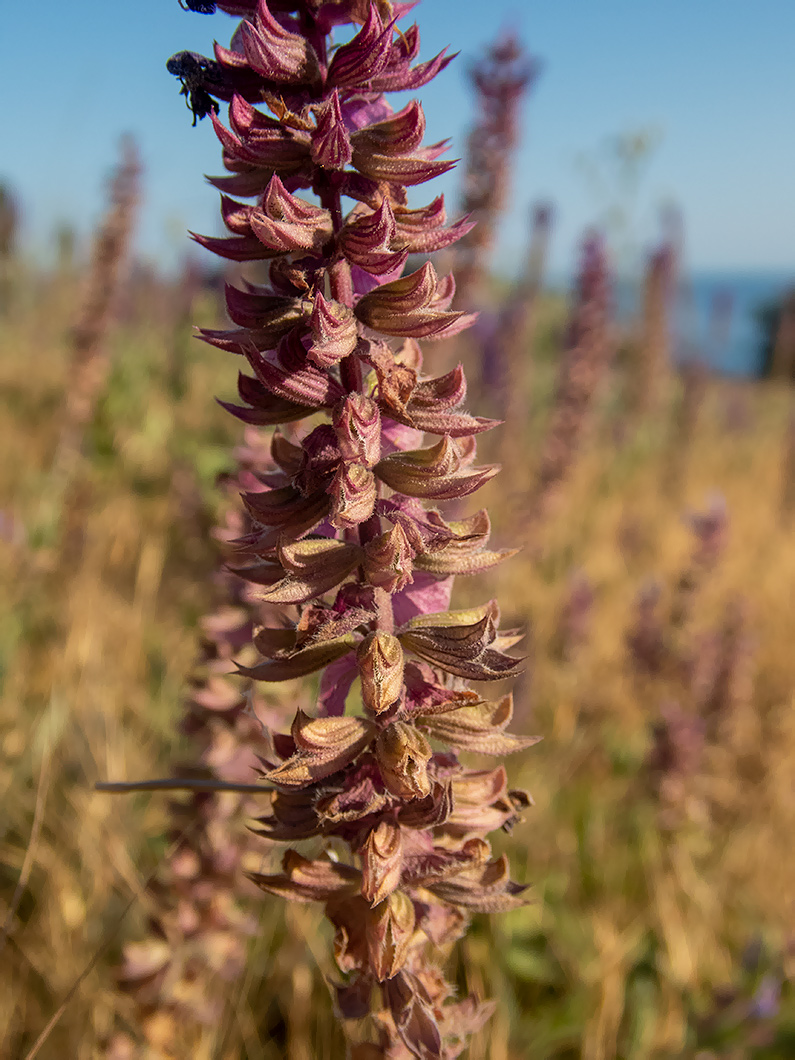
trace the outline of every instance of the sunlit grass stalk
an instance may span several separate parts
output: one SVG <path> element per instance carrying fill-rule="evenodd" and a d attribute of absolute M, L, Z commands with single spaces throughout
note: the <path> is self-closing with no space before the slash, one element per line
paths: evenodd
<path fill-rule="evenodd" d="M 781 469 L 781 507 L 782 519 L 787 523 L 791 522 L 795 507 L 795 406 L 790 411 L 787 419 L 782 448 Z"/>
<path fill-rule="evenodd" d="M 512 463 L 524 449 L 528 424 L 536 321 L 546 262 L 551 224 L 551 209 L 544 204 L 532 209 L 529 229 L 528 248 L 522 275 L 500 312 L 497 341 L 500 359 L 504 367 L 501 401 L 505 424 L 501 437 L 503 466 L 512 471 Z"/>
<path fill-rule="evenodd" d="M 627 416 L 630 427 L 635 430 L 650 417 L 656 416 L 667 404 L 670 387 L 671 357 L 671 332 L 670 311 L 674 285 L 676 264 L 672 245 L 665 244 L 649 257 L 644 278 L 639 333 L 629 367 L 627 406 Z"/>
<path fill-rule="evenodd" d="M 93 415 L 107 377 L 108 365 L 107 335 L 127 263 L 139 192 L 140 166 L 137 148 L 132 139 L 126 138 L 122 141 L 120 162 L 110 184 L 110 205 L 96 234 L 80 313 L 71 335 L 71 360 L 62 427 L 55 459 L 55 476 L 68 475 L 72 470 L 83 441 L 83 434 Z"/>
<path fill-rule="evenodd" d="M 701 411 L 707 391 L 708 377 L 707 367 L 697 360 L 692 360 L 683 365 L 679 374 L 680 382 L 680 392 L 673 411 L 663 470 L 663 487 L 674 502 L 683 496 L 689 466 L 694 454 L 694 444 Z"/>
<path fill-rule="evenodd" d="M 191 326 L 196 302 L 202 283 L 202 271 L 194 255 L 187 255 L 183 261 L 176 287 L 172 320 L 173 326 L 172 338 L 169 344 L 167 373 L 169 389 L 174 400 L 179 402 L 184 396 L 186 391 L 189 360 L 189 351 L 192 334 Z"/>
<path fill-rule="evenodd" d="M 60 430 L 51 471 L 51 489 L 47 498 L 52 510 L 44 515 L 44 521 L 58 525 L 62 567 L 71 565 L 80 546 L 86 509 L 89 503 L 88 482 L 79 473 L 86 432 L 95 415 L 97 407 L 105 388 L 110 366 L 108 335 L 129 259 L 130 245 L 139 195 L 140 164 L 136 145 L 130 137 L 124 137 L 121 147 L 121 157 L 110 184 L 110 204 L 96 234 L 82 303 L 78 319 L 71 333 L 71 354 Z"/>
<path fill-rule="evenodd" d="M 10 189 L 5 184 L 0 184 L 0 316 L 6 314 L 10 308 L 12 296 L 13 280 L 13 264 L 17 249 L 17 237 L 19 225 L 19 213 L 15 199 Z"/>

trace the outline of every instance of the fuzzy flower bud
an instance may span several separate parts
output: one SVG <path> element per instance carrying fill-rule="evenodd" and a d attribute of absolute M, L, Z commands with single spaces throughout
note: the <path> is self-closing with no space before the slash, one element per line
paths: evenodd
<path fill-rule="evenodd" d="M 368 635 L 357 648 L 357 660 L 362 686 L 362 694 L 365 708 L 378 716 L 392 707 L 400 699 L 402 692 L 404 664 L 403 648 L 397 638 L 389 633 L 377 631 Z"/>
<path fill-rule="evenodd" d="M 341 455 L 343 460 L 360 463 L 371 469 L 379 461 L 381 453 L 381 420 L 378 406 L 372 399 L 360 394 L 352 394 L 347 396 L 335 412 L 333 422 Z"/>
<path fill-rule="evenodd" d="M 352 151 L 349 136 L 342 119 L 338 93 L 335 89 L 328 101 L 319 105 L 316 109 L 317 128 L 312 137 L 311 153 L 314 161 L 323 168 L 337 170 L 343 169 L 351 161 Z"/>
<path fill-rule="evenodd" d="M 363 853 L 363 871 L 362 894 L 373 905 L 377 905 L 392 893 L 399 886 L 403 857 L 403 841 L 401 828 L 395 821 L 384 818 L 368 836 Z"/>
<path fill-rule="evenodd" d="M 381 982 L 391 979 L 396 975 L 405 962 L 410 942 L 415 929 L 415 915 L 413 903 L 405 893 L 398 891 L 389 895 L 386 901 L 377 906 L 373 914 L 372 930 L 368 936 L 371 964 L 377 978 Z"/>
<path fill-rule="evenodd" d="M 396 524 L 390 531 L 367 543 L 365 550 L 364 569 L 366 578 L 370 584 L 392 594 L 400 592 L 413 581 L 412 572 L 412 552 L 406 532 L 400 524 Z"/>
<path fill-rule="evenodd" d="M 259 0 L 254 23 L 244 21 L 241 26 L 241 35 L 246 59 L 252 70 L 270 80 L 290 84 L 305 81 L 316 81 L 321 75 L 317 56 L 313 48 L 303 36 L 287 31 L 272 15 L 265 0 Z"/>
<path fill-rule="evenodd" d="M 424 798 L 430 794 L 431 788 L 427 770 L 428 763 L 432 756 L 431 748 L 426 738 L 413 726 L 403 722 L 397 721 L 379 734 L 376 741 L 376 754 L 384 783 L 391 792 L 401 798 L 409 799 Z"/>
<path fill-rule="evenodd" d="M 331 520 L 334 526 L 342 529 L 355 527 L 365 521 L 372 515 L 376 498 L 376 487 L 373 473 L 362 465 L 357 463 L 340 465 L 330 486 L 330 492 L 332 499 Z"/>
<path fill-rule="evenodd" d="M 321 368 L 327 368 L 335 364 L 354 351 L 358 340 L 357 326 L 351 309 L 336 302 L 328 302 L 319 291 L 309 321 L 312 338 L 312 343 L 307 352 L 309 360 Z"/>

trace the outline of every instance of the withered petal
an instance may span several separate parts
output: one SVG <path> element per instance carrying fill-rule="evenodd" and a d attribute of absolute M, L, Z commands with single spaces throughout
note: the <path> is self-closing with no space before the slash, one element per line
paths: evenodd
<path fill-rule="evenodd" d="M 502 755 L 526 749 L 540 741 L 543 737 L 514 735 L 503 731 L 510 721 L 513 713 L 512 695 L 506 695 L 496 702 L 485 702 L 472 706 L 462 706 L 448 713 L 416 718 L 417 723 L 425 729 L 430 736 L 457 749 L 493 755 Z"/>
<path fill-rule="evenodd" d="M 290 680 L 305 676 L 322 668 L 356 648 L 354 636 L 350 634 L 333 640 L 312 645 L 285 657 L 271 659 L 251 667 L 238 665 L 237 672 L 254 680 L 276 682 Z"/>
<path fill-rule="evenodd" d="M 292 728 L 292 736 L 296 746 L 296 753 L 280 765 L 265 775 L 268 781 L 286 788 L 304 787 L 337 772 L 353 760 L 374 737 L 376 728 L 366 718 L 346 717 L 311 718 L 299 710 Z"/>
<path fill-rule="evenodd" d="M 347 893 L 355 894 L 360 885 L 361 874 L 358 869 L 323 858 L 312 860 L 303 857 L 296 850 L 288 850 L 283 857 L 283 874 L 271 875 L 248 873 L 248 877 L 258 886 L 269 893 L 298 902 L 327 901 Z"/>

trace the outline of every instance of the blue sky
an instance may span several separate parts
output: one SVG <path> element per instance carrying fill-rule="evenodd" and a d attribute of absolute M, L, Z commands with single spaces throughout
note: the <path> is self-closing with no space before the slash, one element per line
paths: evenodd
<path fill-rule="evenodd" d="M 515 27 L 529 50 L 543 61 L 543 71 L 523 114 L 523 139 L 514 179 L 514 204 L 503 226 L 496 262 L 507 271 L 520 257 L 528 205 L 541 198 L 557 207 L 552 268 L 567 271 L 582 229 L 599 217 L 608 198 L 620 195 L 606 168 L 607 144 L 615 136 L 639 130 L 652 130 L 657 144 L 649 156 L 626 241 L 637 248 L 654 239 L 659 204 L 674 201 L 684 213 L 689 263 L 698 269 L 795 269 L 795 123 L 795 68 L 792 61 L 795 21 L 794 0 L 441 0 L 423 0 L 414 14 L 421 27 L 424 59 L 449 43 L 463 55 L 422 93 L 430 141 L 452 135 L 455 156 L 462 151 L 471 98 L 465 75 L 466 63 L 507 24 Z M 29 247 L 44 252 L 58 220 L 68 220 L 87 233 L 102 211 L 105 177 L 112 166 L 120 134 L 131 130 L 140 141 L 146 170 L 145 203 L 137 242 L 145 255 L 173 261 L 183 247 L 185 228 L 211 232 L 217 228 L 217 196 L 200 175 L 220 171 L 218 144 L 207 120 L 193 130 L 176 82 L 165 72 L 165 59 L 179 49 L 209 52 L 213 36 L 227 44 L 235 22 L 221 13 L 211 17 L 182 12 L 176 0 L 48 0 L 43 4 L 6 3 L 0 21 L 4 55 L 0 73 L 0 97 L 5 102 L 0 177 L 11 182 L 22 201 Z M 600 198 L 582 160 L 608 174 L 608 191 Z M 424 190 L 444 190 L 452 206 L 459 178 L 455 171 Z"/>

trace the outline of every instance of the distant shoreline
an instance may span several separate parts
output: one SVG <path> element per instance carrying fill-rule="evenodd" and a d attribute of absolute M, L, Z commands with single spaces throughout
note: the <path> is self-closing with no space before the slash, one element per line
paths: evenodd
<path fill-rule="evenodd" d="M 699 358 L 715 370 L 729 375 L 751 377 L 759 375 L 762 360 L 764 336 L 756 315 L 763 307 L 780 299 L 784 292 L 795 285 L 795 265 L 790 271 L 777 269 L 699 270 L 683 276 L 674 309 L 674 322 L 676 357 L 681 362 Z M 616 309 L 620 319 L 627 320 L 638 312 L 640 284 L 637 278 L 618 279 L 616 286 Z M 564 293 L 570 289 L 570 282 L 558 274 L 547 285 L 549 290 Z"/>

